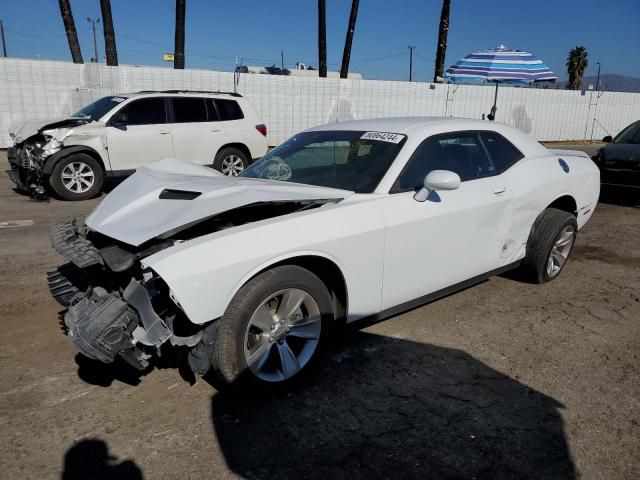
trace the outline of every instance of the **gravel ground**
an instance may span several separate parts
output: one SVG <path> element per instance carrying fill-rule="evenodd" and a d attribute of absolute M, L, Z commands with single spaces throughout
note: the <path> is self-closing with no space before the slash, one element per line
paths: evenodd
<path fill-rule="evenodd" d="M 434 303 L 368 327 L 350 331 L 324 359 L 318 372 L 293 392 L 269 397 L 221 393 L 201 379 L 194 383 L 172 360 L 140 379 L 123 368 L 109 368 L 81 361 L 57 324 L 60 308 L 48 295 L 44 274 L 62 261 L 48 245 L 47 226 L 57 218 L 88 213 L 98 200 L 76 203 L 33 201 L 12 191 L 6 175 L 0 173 L 0 222 L 23 220 L 18 226 L 0 228 L 0 289 L 0 316 L 4 325 L 0 333 L 0 462 L 4 478 L 150 478 L 591 478 L 640 479 L 640 250 L 640 209 L 631 207 L 635 200 L 606 193 L 603 202 L 579 237 L 572 258 L 561 277 L 548 285 L 534 286 L 498 277 Z"/>

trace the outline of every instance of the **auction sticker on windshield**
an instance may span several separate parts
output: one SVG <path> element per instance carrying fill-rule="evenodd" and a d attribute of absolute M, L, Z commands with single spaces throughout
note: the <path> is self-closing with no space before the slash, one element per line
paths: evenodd
<path fill-rule="evenodd" d="M 398 144 L 405 136 L 400 134 L 385 132 L 366 132 L 359 138 L 367 140 L 375 140 L 388 142 Z"/>

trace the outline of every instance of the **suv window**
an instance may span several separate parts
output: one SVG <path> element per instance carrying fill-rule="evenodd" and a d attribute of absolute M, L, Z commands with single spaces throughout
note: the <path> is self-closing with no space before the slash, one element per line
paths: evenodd
<path fill-rule="evenodd" d="M 207 122 L 207 108 L 204 98 L 193 98 L 193 97 L 177 98 L 173 97 L 172 100 L 174 119 L 175 123 Z"/>
<path fill-rule="evenodd" d="M 414 190 L 423 186 L 425 176 L 432 170 L 449 170 L 458 174 L 463 182 L 496 174 L 487 156 L 477 134 L 473 132 L 459 132 L 451 134 L 438 135 L 428 138 L 416 149 L 396 181 L 392 191 L 396 192 Z"/>
<path fill-rule="evenodd" d="M 244 117 L 243 113 L 238 103 L 234 100 L 230 100 L 216 99 L 215 102 L 222 121 L 236 120 L 243 119 Z"/>
<path fill-rule="evenodd" d="M 512 144 L 501 135 L 494 132 L 481 132 L 480 135 L 488 152 L 497 174 L 502 173 L 518 161 L 523 158 L 523 154 Z"/>
<path fill-rule="evenodd" d="M 149 98 L 136 100 L 125 106 L 113 115 L 111 119 L 112 123 L 123 123 L 127 125 L 163 124 L 167 122 L 164 99 L 159 97 Z"/>

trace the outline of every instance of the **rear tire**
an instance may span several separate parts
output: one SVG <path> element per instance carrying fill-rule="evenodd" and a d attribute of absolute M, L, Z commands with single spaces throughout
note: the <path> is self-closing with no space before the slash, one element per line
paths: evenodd
<path fill-rule="evenodd" d="M 262 273 L 251 280 L 238 291 L 220 320 L 214 348 L 211 353 L 212 372 L 226 384 L 256 384 L 263 387 L 284 385 L 298 379 L 316 363 L 333 319 L 333 304 L 326 286 L 315 274 L 298 266 L 284 265 Z"/>
<path fill-rule="evenodd" d="M 570 213 L 553 208 L 548 208 L 535 220 L 527 245 L 527 252 L 518 272 L 523 280 L 540 284 L 548 282 L 556 278 L 563 269 L 567 262 L 574 245 L 577 232 L 577 223 L 575 217 Z"/>
<path fill-rule="evenodd" d="M 99 163 L 92 157 L 84 153 L 77 153 L 64 158 L 55 164 L 49 179 L 49 184 L 56 195 L 65 200 L 74 201 L 89 199 L 99 194 L 102 188 L 104 180 L 104 173 Z"/>
<path fill-rule="evenodd" d="M 246 154 L 237 148 L 229 147 L 221 150 L 217 153 L 212 167 L 227 176 L 237 176 L 249 166 L 249 161 Z"/>

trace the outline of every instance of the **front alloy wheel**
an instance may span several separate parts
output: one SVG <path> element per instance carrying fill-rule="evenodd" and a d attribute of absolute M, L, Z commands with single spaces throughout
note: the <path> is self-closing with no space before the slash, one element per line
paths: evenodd
<path fill-rule="evenodd" d="M 246 283 L 235 295 L 219 322 L 215 339 L 211 345 L 209 358 L 212 371 L 226 384 L 242 384 L 247 383 L 276 386 L 294 381 L 312 368 L 318 359 L 334 317 L 334 304 L 327 287 L 320 278 L 307 269 L 293 265 L 281 265 L 261 273 Z"/>
<path fill-rule="evenodd" d="M 269 382 L 285 380 L 294 376 L 306 365 L 316 351 L 320 339 L 322 328 L 320 312 L 317 302 L 306 292 L 300 289 L 291 288 L 273 294 L 257 308 L 250 319 L 246 333 L 244 354 L 246 363 L 256 377 Z"/>

